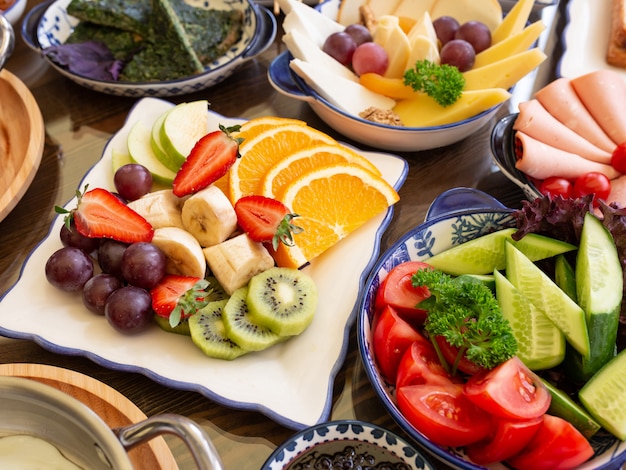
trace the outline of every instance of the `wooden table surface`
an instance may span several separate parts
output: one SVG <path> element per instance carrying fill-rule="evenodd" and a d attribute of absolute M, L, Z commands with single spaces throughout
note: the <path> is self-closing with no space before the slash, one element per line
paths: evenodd
<path fill-rule="evenodd" d="M 110 96 L 82 88 L 51 69 L 39 55 L 28 48 L 17 31 L 16 49 L 5 66 L 28 86 L 39 104 L 45 122 L 46 142 L 41 165 L 28 191 L 12 212 L 0 224 L 0 297 L 14 284 L 27 255 L 46 234 L 54 216 L 54 204 L 63 205 L 73 196 L 82 177 L 99 158 L 107 141 L 122 125 L 135 99 Z M 54 365 L 81 372 L 106 383 L 130 399 L 148 416 L 168 412 L 190 417 L 203 426 L 215 444 L 227 470 L 257 470 L 278 445 L 295 432 L 276 423 L 259 413 L 226 408 L 197 393 L 167 388 L 141 375 L 110 370 L 81 357 L 54 354 L 29 341 L 0 338 L 0 363 L 37 363 Z M 512 206 L 519 204 L 521 192 L 501 174 L 493 164 L 489 144 L 491 128 L 495 122 L 495 118 L 478 132 L 457 144 L 434 150 L 401 154 L 409 163 L 409 174 L 401 190 L 392 221 L 382 240 L 381 252 L 422 221 L 431 201 L 444 190 L 460 186 L 482 189 Z M 330 128 L 311 111 L 307 104 L 285 97 L 273 89 L 266 77 L 269 64 L 285 47 L 280 40 L 282 33 L 279 29 L 275 43 L 263 54 L 247 63 L 231 77 L 209 89 L 195 94 L 171 98 L 173 102 L 207 99 L 214 111 L 227 116 L 249 118 L 270 115 L 303 119 L 313 126 L 341 140 L 347 140 Z M 331 419 L 352 418 L 373 422 L 402 434 L 378 400 L 364 372 L 357 349 L 353 327 L 348 356 L 335 381 Z M 176 438 L 165 437 L 181 469 L 196 468 L 185 446 Z M 433 457 L 432 463 L 446 469 Z M 505 106 L 500 115 L 510 112 Z M 30 0 L 28 9 L 38 1 Z"/>

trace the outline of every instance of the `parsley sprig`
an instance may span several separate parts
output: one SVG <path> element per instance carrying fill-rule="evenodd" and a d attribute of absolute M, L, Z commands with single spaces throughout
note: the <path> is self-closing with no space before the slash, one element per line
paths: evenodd
<path fill-rule="evenodd" d="M 428 286 L 431 296 L 420 303 L 419 307 L 428 310 L 428 316 L 424 326 L 441 358 L 435 337 L 443 336 L 449 344 L 459 349 L 459 354 L 450 372 L 454 375 L 459 361 L 464 354 L 468 360 L 484 368 L 491 369 L 515 355 L 517 351 L 517 344 L 509 323 L 503 316 L 499 306 L 491 290 L 479 280 L 462 276 L 454 278 L 438 270 L 419 270 L 412 278 L 413 286 Z M 446 362 L 442 358 L 442 364 L 446 367 Z"/>
<path fill-rule="evenodd" d="M 462 73 L 454 66 L 446 64 L 440 65 L 425 59 L 417 61 L 414 68 L 406 70 L 404 76 L 404 84 L 410 86 L 416 91 L 420 91 L 425 93 L 441 105 L 445 107 L 454 103 L 461 97 L 465 84 L 465 79 Z"/>

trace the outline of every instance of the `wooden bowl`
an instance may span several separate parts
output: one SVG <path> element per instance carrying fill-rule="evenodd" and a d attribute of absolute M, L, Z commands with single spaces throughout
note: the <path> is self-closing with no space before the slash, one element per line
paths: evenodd
<path fill-rule="evenodd" d="M 0 169 L 0 222 L 6 217 L 21 199 L 32 182 L 40 164 L 44 146 L 45 132 L 42 114 L 32 94 L 22 81 L 4 68 L 0 73 Z"/>

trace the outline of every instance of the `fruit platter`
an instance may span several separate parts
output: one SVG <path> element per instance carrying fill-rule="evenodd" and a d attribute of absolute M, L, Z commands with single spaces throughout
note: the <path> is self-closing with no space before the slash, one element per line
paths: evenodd
<path fill-rule="evenodd" d="M 78 295 L 59 290 L 46 281 L 45 266 L 51 254 L 62 246 L 58 233 L 64 225 L 64 215 L 59 215 L 50 228 L 48 235 L 36 248 L 21 271 L 19 280 L 3 298 L 0 307 L 0 330 L 3 336 L 30 339 L 52 351 L 69 355 L 83 355 L 102 365 L 115 370 L 142 373 L 160 383 L 179 389 L 196 391 L 220 403 L 232 407 L 260 411 L 287 427 L 300 428 L 326 419 L 330 411 L 332 384 L 345 356 L 349 332 L 356 315 L 355 307 L 364 277 L 379 251 L 380 236 L 391 220 L 392 208 L 373 218 L 349 235 L 349 243 L 339 243 L 301 270 L 314 280 L 319 294 L 318 312 L 309 328 L 297 337 L 268 349 L 228 361 L 208 357 L 186 336 L 163 331 L 154 325 L 146 331 L 132 336 L 122 334 L 109 326 L 103 316 L 94 315 L 87 310 Z M 129 144 L 129 135 L 134 127 L 141 125 L 151 128 L 157 118 L 174 107 L 172 103 L 154 98 L 144 98 L 135 105 L 121 130 L 109 141 L 100 160 L 85 176 L 78 188 L 113 188 L 114 162 Z M 406 176 L 407 166 L 404 160 L 388 154 L 366 152 L 365 156 L 380 172 L 383 178 L 396 188 L 401 186 Z M 242 124 L 242 120 L 229 118 L 209 112 L 209 125 L 213 128 Z M 78 201 L 74 198 L 66 204 L 66 208 L 75 208 Z M 26 295 L 29 299 L 28 307 L 22 304 Z M 22 312 L 17 318 L 13 313 L 17 308 Z"/>

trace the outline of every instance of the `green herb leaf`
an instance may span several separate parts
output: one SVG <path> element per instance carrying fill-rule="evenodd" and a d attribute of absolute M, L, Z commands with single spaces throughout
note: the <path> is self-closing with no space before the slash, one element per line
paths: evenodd
<path fill-rule="evenodd" d="M 441 105 L 445 107 L 454 103 L 461 97 L 465 84 L 465 79 L 463 75 L 457 67 L 446 64 L 439 65 L 431 61 L 425 59 L 416 62 L 415 67 L 406 71 L 404 75 L 404 84 L 410 86 L 416 91 L 420 91 L 425 93 Z"/>

